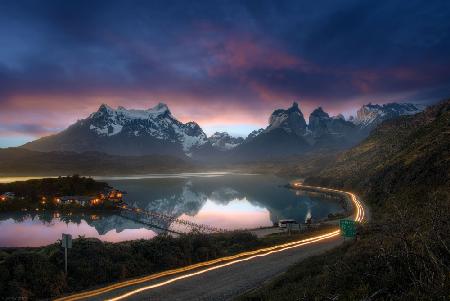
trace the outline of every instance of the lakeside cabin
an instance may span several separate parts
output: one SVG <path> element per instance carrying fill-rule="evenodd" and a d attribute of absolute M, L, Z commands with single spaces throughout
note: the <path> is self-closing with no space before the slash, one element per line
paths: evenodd
<path fill-rule="evenodd" d="M 71 205 L 76 204 L 84 207 L 85 206 L 91 206 L 100 203 L 98 199 L 96 197 L 84 196 L 62 196 L 58 198 L 56 198 L 57 203 L 63 205 Z"/>
<path fill-rule="evenodd" d="M 121 202 L 124 194 L 126 194 L 126 192 L 115 189 L 109 189 L 103 194 L 100 195 L 104 197 L 111 201 L 117 202 Z"/>
<path fill-rule="evenodd" d="M 71 205 L 75 204 L 84 207 L 93 206 L 97 206 L 102 204 L 106 201 L 112 202 L 113 204 L 117 204 L 122 202 L 123 196 L 126 192 L 115 189 L 109 189 L 95 196 L 64 196 L 56 197 L 55 200 L 57 204 L 66 205 Z"/>

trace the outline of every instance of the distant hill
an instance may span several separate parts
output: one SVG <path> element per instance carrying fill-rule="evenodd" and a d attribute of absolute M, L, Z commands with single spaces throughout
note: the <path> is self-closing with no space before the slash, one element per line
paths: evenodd
<path fill-rule="evenodd" d="M 6 149 L 0 149 L 0 176 L 26 175 L 27 176 L 36 175 L 40 176 L 47 175 L 67 175 L 71 174 L 92 175 L 103 175 L 138 174 L 162 172 L 195 171 L 196 167 L 190 163 L 177 157 L 161 155 L 131 156 L 126 157 L 96 152 L 86 152 L 82 153 L 70 152 L 40 152 L 17 148 L 8 148 Z"/>
<path fill-rule="evenodd" d="M 227 151 L 232 149 L 241 144 L 244 140 L 244 138 L 240 137 L 234 137 L 229 134 L 226 132 L 215 132 L 214 134 L 209 137 L 208 138 L 209 143 L 210 141 L 212 147 L 220 151 Z"/>
<path fill-rule="evenodd" d="M 404 116 L 385 121 L 379 126 L 373 130 L 370 136 L 357 146 L 341 154 L 332 165 L 325 169 L 314 178 L 310 178 L 310 182 L 319 182 L 324 185 L 353 188 L 365 191 L 374 198 L 397 192 L 401 189 L 412 186 L 428 188 L 449 184 L 450 164 L 450 99 L 414 115 Z"/>

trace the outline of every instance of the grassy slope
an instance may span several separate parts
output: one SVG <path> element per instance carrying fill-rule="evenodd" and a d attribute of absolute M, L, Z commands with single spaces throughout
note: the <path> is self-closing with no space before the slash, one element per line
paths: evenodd
<path fill-rule="evenodd" d="M 256 291 L 243 296 L 242 300 L 447 300 L 450 296 L 450 186 L 449 178 L 450 162 L 450 101 L 446 101 L 418 115 L 404 117 L 384 123 L 371 134 L 363 143 L 339 156 L 335 163 L 315 177 L 306 179 L 309 183 L 354 189 L 364 195 L 365 199 L 375 208 L 373 222 L 361 228 L 362 238 L 354 243 L 349 243 L 327 254 L 301 262 L 275 281 Z"/>
<path fill-rule="evenodd" d="M 388 199 L 391 194 L 397 194 L 412 187 L 419 192 L 425 192 L 433 188 L 449 186 L 450 162 L 450 101 L 446 101 L 420 114 L 413 116 L 406 116 L 386 122 L 372 132 L 366 140 L 356 147 L 340 155 L 335 163 L 321 171 L 318 176 L 308 178 L 307 182 L 357 190 L 365 196 L 372 205 L 383 205 L 382 201 Z"/>

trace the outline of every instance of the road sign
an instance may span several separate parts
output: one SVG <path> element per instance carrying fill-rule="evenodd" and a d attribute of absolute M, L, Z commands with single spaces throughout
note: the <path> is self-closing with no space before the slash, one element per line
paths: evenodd
<path fill-rule="evenodd" d="M 68 234 L 62 234 L 62 247 L 67 248 L 72 248 L 72 235 Z"/>
<path fill-rule="evenodd" d="M 352 220 L 340 220 L 340 225 L 341 235 L 344 237 L 355 237 L 356 235 L 356 222 Z"/>

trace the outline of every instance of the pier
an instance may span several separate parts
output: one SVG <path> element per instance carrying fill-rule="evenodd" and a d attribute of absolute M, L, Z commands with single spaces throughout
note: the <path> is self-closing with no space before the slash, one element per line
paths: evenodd
<path fill-rule="evenodd" d="M 134 207 L 131 207 L 126 204 L 117 207 L 120 209 L 120 215 L 126 218 L 145 225 L 151 226 L 171 232 L 178 233 L 198 232 L 207 234 L 216 233 L 222 233 L 227 232 L 227 230 L 212 226 L 208 225 L 195 223 L 193 222 L 178 218 L 178 217 L 166 214 Z M 181 231 L 170 229 L 170 226 L 179 225 L 187 231 Z"/>

